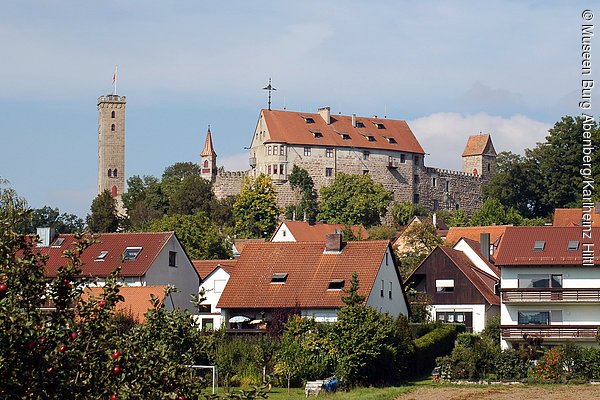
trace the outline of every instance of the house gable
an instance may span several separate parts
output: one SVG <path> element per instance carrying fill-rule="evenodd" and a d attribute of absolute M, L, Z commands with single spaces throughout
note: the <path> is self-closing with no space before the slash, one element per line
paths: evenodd
<path fill-rule="evenodd" d="M 382 260 L 373 285 L 365 303 L 381 312 L 386 312 L 395 317 L 401 314 L 408 315 L 409 311 L 408 303 L 396 264 L 392 255 L 391 247 L 388 247 Z"/>

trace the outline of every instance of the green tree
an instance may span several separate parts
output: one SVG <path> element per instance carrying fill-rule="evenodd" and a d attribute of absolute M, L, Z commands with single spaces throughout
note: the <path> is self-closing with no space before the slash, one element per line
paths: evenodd
<path fill-rule="evenodd" d="M 203 212 L 209 215 L 211 210 L 210 209 L 214 196 L 211 183 L 198 175 L 190 175 L 184 177 L 171 195 L 169 205 L 169 214 L 172 215 L 176 214 L 189 215 L 193 214 L 199 211 Z M 163 187 L 165 181 L 163 179 Z"/>
<path fill-rule="evenodd" d="M 142 178 L 136 175 L 129 178 L 127 182 L 128 190 L 123 194 L 122 198 L 124 206 L 127 212 L 129 228 L 133 230 L 139 230 L 144 229 L 151 220 L 160 218 L 167 212 L 168 206 L 168 201 L 166 197 L 163 193 L 160 180 L 153 176 L 145 176 Z"/>
<path fill-rule="evenodd" d="M 397 230 L 391 226 L 385 225 L 377 225 L 368 229 L 369 236 L 369 240 L 388 240 L 392 241 L 396 238 Z"/>
<path fill-rule="evenodd" d="M 355 306 L 362 305 L 366 298 L 358 293 L 359 289 L 359 280 L 357 272 L 353 272 L 352 275 L 349 289 L 344 289 L 343 292 L 346 296 L 342 296 L 342 300 L 346 306 Z"/>
<path fill-rule="evenodd" d="M 22 233 L 36 233 L 36 229 L 40 227 L 50 227 L 56 229 L 58 232 L 66 234 L 82 231 L 85 225 L 82 219 L 73 214 L 63 213 L 61 214 L 58 208 L 53 208 L 45 205 L 44 207 L 32 210 L 30 216 L 30 221 L 23 225 Z"/>
<path fill-rule="evenodd" d="M 278 217 L 282 211 L 277 204 L 276 191 L 270 178 L 264 174 L 260 174 L 256 179 L 246 178 L 240 192 L 233 206 L 233 212 L 236 222 L 235 230 L 240 237 L 253 238 L 265 238 L 272 234 L 277 224 Z"/>
<path fill-rule="evenodd" d="M 392 204 L 391 213 L 395 223 L 400 226 L 405 226 L 409 224 L 415 216 L 422 215 L 426 215 L 426 211 L 423 206 L 419 204 L 415 204 L 411 202 L 395 202 Z"/>
<path fill-rule="evenodd" d="M 116 207 L 116 202 L 109 191 L 105 190 L 94 199 L 91 206 L 91 214 L 88 214 L 86 221 L 90 231 L 96 233 L 116 232 L 119 227 L 120 219 Z"/>
<path fill-rule="evenodd" d="M 502 225 L 509 224 L 517 226 L 528 225 L 544 225 L 546 219 L 540 218 L 533 218 L 531 219 L 522 217 L 517 210 L 511 207 L 507 211 L 498 199 L 490 198 L 486 199 L 480 209 L 474 212 L 470 222 L 474 226 L 479 226 Z"/>
<path fill-rule="evenodd" d="M 441 238 L 437 235 L 437 231 L 430 222 L 423 222 L 414 224 L 408 228 L 405 233 L 407 240 L 406 241 L 409 251 L 399 256 L 400 272 L 403 279 L 406 279 L 418 266 L 436 246 L 441 244 Z"/>
<path fill-rule="evenodd" d="M 298 220 L 306 216 L 306 219 L 312 219 L 316 218 L 318 211 L 317 193 L 315 189 L 313 180 L 305 169 L 294 165 L 291 173 L 288 178 L 290 185 L 293 190 L 299 191 L 300 197 L 299 204 L 292 206 Z"/>
<path fill-rule="evenodd" d="M 321 188 L 320 195 L 321 200 L 319 218 L 332 222 L 353 225 L 362 225 L 367 228 L 380 223 L 381 216 L 385 215 L 387 208 L 394 196 L 379 183 L 375 183 L 369 175 L 353 175 L 338 173 L 332 184 Z"/>
<path fill-rule="evenodd" d="M 199 212 L 193 215 L 175 215 L 165 216 L 161 219 L 152 221 L 147 229 L 150 231 L 174 231 L 189 257 L 195 260 L 218 259 L 226 259 L 231 257 L 231 247 L 228 239 L 219 234 L 217 227 L 212 223 L 204 213 Z"/>

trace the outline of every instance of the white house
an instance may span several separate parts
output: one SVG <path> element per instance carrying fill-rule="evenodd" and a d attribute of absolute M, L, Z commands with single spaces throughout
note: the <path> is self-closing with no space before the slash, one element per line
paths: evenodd
<path fill-rule="evenodd" d="M 194 266 L 201 277 L 200 292 L 206 299 L 200 303 L 200 308 L 198 316 L 198 320 L 203 329 L 220 329 L 224 320 L 220 309 L 217 305 L 230 277 L 231 272 L 235 267 L 237 260 L 193 260 Z"/>
<path fill-rule="evenodd" d="M 293 242 L 316 241 L 325 241 L 325 235 L 343 232 L 346 227 L 344 224 L 331 224 L 324 222 L 319 222 L 297 221 L 287 220 L 281 222 L 271 237 L 271 242 Z M 364 240 L 368 239 L 368 231 L 362 226 L 355 225 L 350 227 L 354 235 Z"/>

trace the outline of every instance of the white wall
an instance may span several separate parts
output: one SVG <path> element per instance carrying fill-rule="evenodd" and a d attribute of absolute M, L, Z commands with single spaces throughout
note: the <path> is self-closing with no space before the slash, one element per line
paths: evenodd
<path fill-rule="evenodd" d="M 273 237 L 272 242 L 296 242 L 295 238 L 292 234 L 289 229 L 284 222 L 284 223 L 281 224 L 279 228 L 276 232 Z"/>
<path fill-rule="evenodd" d="M 518 288 L 518 274 L 562 274 L 563 278 L 563 288 L 600 288 L 600 268 L 571 266 L 573 267 L 535 267 L 531 268 L 523 267 L 502 267 L 501 288 Z"/>
<path fill-rule="evenodd" d="M 407 305 L 401 289 L 401 284 L 398 278 L 389 247 L 388 247 L 382 261 L 376 278 L 366 304 L 376 309 L 381 312 L 387 312 L 392 316 L 396 317 L 401 314 L 408 315 L 408 305 Z M 392 299 L 389 298 L 390 283 L 392 291 Z M 383 296 L 381 296 L 382 280 L 384 289 Z"/>
<path fill-rule="evenodd" d="M 218 302 L 227 283 L 230 275 L 222 268 L 217 268 L 204 280 L 200 286 L 200 288 L 205 290 L 205 294 L 206 300 L 200 303 L 204 305 L 210 305 L 210 314 L 201 312 L 199 318 L 202 319 L 212 318 L 214 329 L 219 329 L 223 323 L 224 319 L 220 308 L 217 307 Z"/>
<path fill-rule="evenodd" d="M 430 311 L 431 319 L 435 320 L 436 312 L 472 312 L 473 320 L 473 332 L 476 333 L 481 332 L 485 328 L 486 322 L 486 304 L 461 304 L 449 305 L 443 304 L 445 305 L 430 305 Z M 492 315 L 495 313 L 491 313 Z"/>
<path fill-rule="evenodd" d="M 487 264 L 465 241 L 461 239 L 457 242 L 453 248 L 463 252 L 475 266 L 476 266 L 487 273 L 499 278 L 497 275 Z"/>
<path fill-rule="evenodd" d="M 301 311 L 302 317 L 308 317 L 313 318 L 317 322 L 337 322 L 337 315 L 338 309 L 306 309 Z"/>

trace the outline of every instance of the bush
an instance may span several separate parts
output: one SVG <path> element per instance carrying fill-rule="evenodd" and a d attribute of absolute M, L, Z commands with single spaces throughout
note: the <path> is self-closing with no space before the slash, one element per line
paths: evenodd
<path fill-rule="evenodd" d="M 496 359 L 496 373 L 499 379 L 504 380 L 521 380 L 526 378 L 529 367 L 529 361 L 523 358 L 520 353 L 513 349 L 509 349 L 501 352 Z"/>
<path fill-rule="evenodd" d="M 491 372 L 496 370 L 496 361 L 501 349 L 490 340 L 475 334 L 462 333 L 458 335 L 455 346 L 451 354 L 448 356 L 437 358 L 438 365 L 442 367 L 442 372 L 444 376 L 450 379 L 466 379 L 473 380 L 486 379 Z"/>
<path fill-rule="evenodd" d="M 408 324 L 413 338 L 418 338 L 423 336 L 431 332 L 437 328 L 438 328 L 442 325 L 437 322 L 424 322 L 414 323 L 412 322 Z"/>
<path fill-rule="evenodd" d="M 436 358 L 448 354 L 452 351 L 458 333 L 465 331 L 465 325 L 445 324 L 414 340 L 415 352 L 415 373 L 420 373 L 429 372 L 435 365 Z"/>
<path fill-rule="evenodd" d="M 580 352 L 580 360 L 575 366 L 575 371 L 576 375 L 581 377 L 589 381 L 592 380 L 600 380 L 600 348 L 582 348 Z"/>

